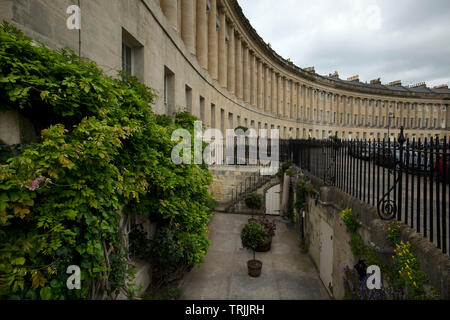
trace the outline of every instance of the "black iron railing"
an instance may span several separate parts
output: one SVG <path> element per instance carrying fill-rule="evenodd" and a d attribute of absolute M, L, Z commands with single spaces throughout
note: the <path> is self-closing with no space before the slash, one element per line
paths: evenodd
<path fill-rule="evenodd" d="M 355 140 L 347 141 L 335 139 L 319 141 L 309 140 L 283 140 L 280 144 L 280 151 L 281 161 L 291 160 L 298 166 L 315 176 L 322 179 L 328 185 L 337 187 L 349 194 L 377 208 L 381 218 L 387 220 L 395 219 L 404 223 L 427 238 L 446 254 L 450 245 L 449 240 L 449 229 L 450 193 L 449 180 L 450 148 L 446 138 L 442 140 L 434 139 L 425 139 L 411 140 L 403 138 L 403 130 L 396 141 L 379 140 Z"/>

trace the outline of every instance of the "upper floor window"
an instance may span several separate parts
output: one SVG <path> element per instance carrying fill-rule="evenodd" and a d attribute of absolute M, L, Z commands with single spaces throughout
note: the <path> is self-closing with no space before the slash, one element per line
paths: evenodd
<path fill-rule="evenodd" d="M 128 74 L 133 75 L 133 70 L 132 66 L 133 60 L 132 62 L 133 49 L 125 43 L 122 43 L 122 71 Z"/>

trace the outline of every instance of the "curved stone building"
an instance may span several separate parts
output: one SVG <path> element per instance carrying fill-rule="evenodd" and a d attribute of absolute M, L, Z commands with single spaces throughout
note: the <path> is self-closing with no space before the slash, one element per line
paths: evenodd
<path fill-rule="evenodd" d="M 240 125 L 257 129 L 279 128 L 282 138 L 325 138 L 337 132 L 339 137 L 369 139 L 384 138 L 398 134 L 400 126 L 405 126 L 407 137 L 426 138 L 448 136 L 450 93 L 448 86 L 429 88 L 423 83 L 408 87 L 402 86 L 400 81 L 383 85 L 378 78 L 369 84 L 360 82 L 357 76 L 346 80 L 339 79 L 337 73 L 324 76 L 316 74 L 313 68 L 302 69 L 281 57 L 258 35 L 244 15 L 236 0 L 78 0 L 81 10 L 81 31 L 66 28 L 67 8 L 78 1 L 26 0 L 0 0 L 0 18 L 8 20 L 35 39 L 55 48 L 67 46 L 95 61 L 111 75 L 121 68 L 132 73 L 160 94 L 155 108 L 156 112 L 170 114 L 176 110 L 184 108 L 201 118 L 207 126 L 222 129 L 234 128 Z"/>

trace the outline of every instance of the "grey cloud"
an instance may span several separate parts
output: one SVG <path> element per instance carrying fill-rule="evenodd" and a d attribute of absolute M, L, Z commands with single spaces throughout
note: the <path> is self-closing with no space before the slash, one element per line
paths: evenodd
<path fill-rule="evenodd" d="M 368 81 L 382 76 L 383 83 L 402 79 L 404 84 L 409 84 L 424 81 L 430 86 L 450 81 L 450 0 L 415 1 L 411 0 L 372 0 L 364 1 L 338 0 L 317 0 L 313 2 L 305 0 L 240 0 L 239 2 L 250 22 L 264 40 L 270 44 L 283 58 L 289 58 L 302 68 L 314 65 L 318 74 L 327 74 L 338 70 L 342 79 L 359 73 L 361 81 Z M 369 27 L 365 24 L 371 17 L 368 13 L 371 7 L 378 8 L 380 23 L 375 27 Z"/>

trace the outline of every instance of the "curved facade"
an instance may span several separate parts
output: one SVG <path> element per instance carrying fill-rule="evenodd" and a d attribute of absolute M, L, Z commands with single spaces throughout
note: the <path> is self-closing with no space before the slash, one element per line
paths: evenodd
<path fill-rule="evenodd" d="M 408 137 L 424 138 L 448 136 L 449 120 L 450 90 L 446 86 L 430 89 L 420 84 L 415 87 L 405 87 L 398 83 L 383 86 L 378 82 L 367 84 L 356 81 L 341 80 L 334 75 L 326 77 L 296 66 L 278 55 L 261 39 L 245 17 L 236 0 L 114 0 L 80 1 L 82 18 L 81 32 L 66 29 L 67 7 L 72 4 L 69 0 L 58 1 L 38 0 L 19 1 L 3 0 L 1 17 L 10 21 L 35 39 L 53 47 L 68 46 L 95 61 L 111 74 L 122 68 L 132 73 L 160 93 L 154 111 L 169 114 L 178 109 L 186 108 L 205 122 L 206 126 L 222 129 L 234 128 L 240 125 L 257 129 L 279 128 L 282 138 L 325 138 L 338 131 L 338 137 L 376 139 L 398 134 L 400 126 L 404 126 Z"/>

